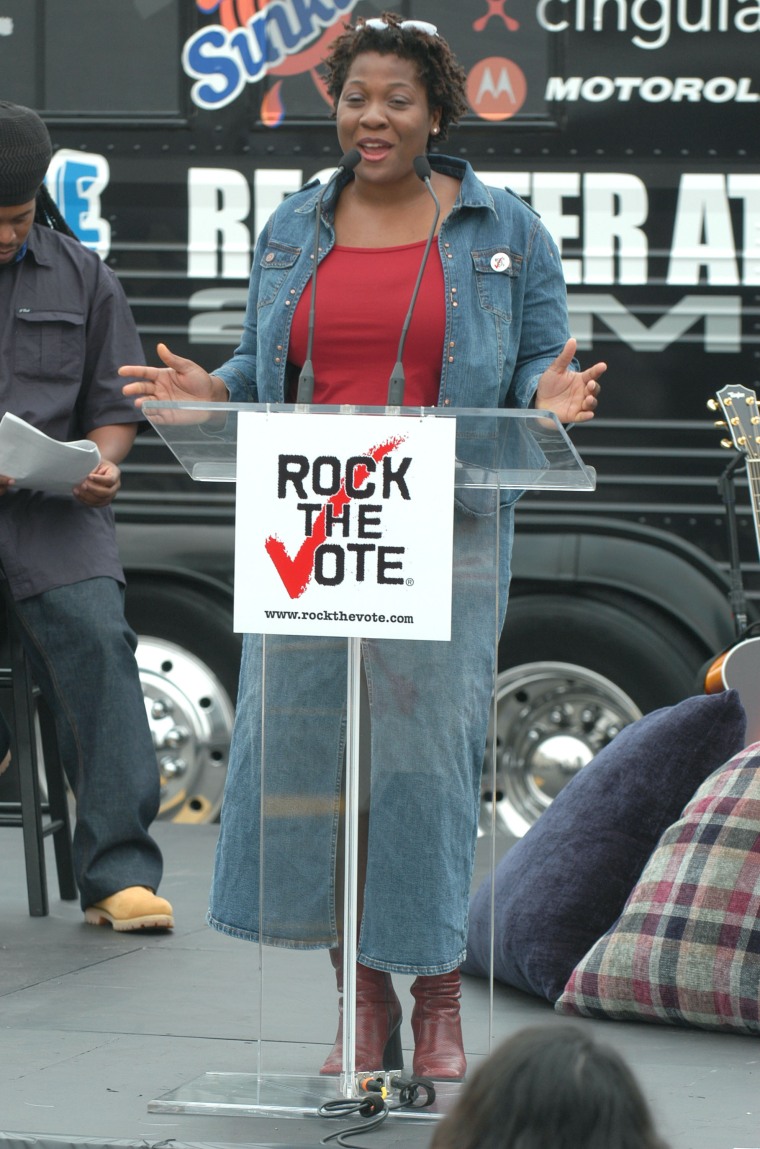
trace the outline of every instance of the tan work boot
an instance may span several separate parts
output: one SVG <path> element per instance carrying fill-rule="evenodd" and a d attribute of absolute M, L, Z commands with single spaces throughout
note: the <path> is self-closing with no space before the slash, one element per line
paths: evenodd
<path fill-rule="evenodd" d="M 85 922 L 95 925 L 111 925 L 115 931 L 131 931 L 148 928 L 153 929 L 171 929 L 174 925 L 172 906 L 167 900 L 158 896 L 151 890 L 142 886 L 132 886 L 119 891 L 95 904 L 85 909 Z"/>

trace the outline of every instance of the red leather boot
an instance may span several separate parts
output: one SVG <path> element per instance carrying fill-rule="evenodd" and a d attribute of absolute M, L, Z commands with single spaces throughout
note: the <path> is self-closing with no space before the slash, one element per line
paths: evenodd
<path fill-rule="evenodd" d="M 415 1075 L 433 1079 L 459 1081 L 463 1079 L 466 1071 L 466 1061 L 463 1045 L 460 1017 L 461 984 L 459 970 L 441 975 L 416 978 L 411 988 L 415 1001 L 411 1022 L 415 1045 L 413 1071 Z"/>
<path fill-rule="evenodd" d="M 401 1005 L 393 987 L 390 975 L 357 963 L 356 968 L 356 1005 L 355 1070 L 362 1071 L 404 1068 L 400 1034 L 402 1015 Z M 343 950 L 338 947 L 329 950 L 330 958 L 335 971 L 339 997 L 339 1021 L 335 1044 L 320 1070 L 321 1075 L 342 1073 L 343 1009 Z"/>

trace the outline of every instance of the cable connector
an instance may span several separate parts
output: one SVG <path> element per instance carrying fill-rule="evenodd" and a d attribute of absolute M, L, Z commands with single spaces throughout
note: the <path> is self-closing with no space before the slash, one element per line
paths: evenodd
<path fill-rule="evenodd" d="M 370 1075 L 357 1075 L 356 1081 L 359 1092 L 378 1094 L 384 1100 L 388 1097 L 388 1088 L 386 1082 L 385 1074 L 372 1074 Z"/>

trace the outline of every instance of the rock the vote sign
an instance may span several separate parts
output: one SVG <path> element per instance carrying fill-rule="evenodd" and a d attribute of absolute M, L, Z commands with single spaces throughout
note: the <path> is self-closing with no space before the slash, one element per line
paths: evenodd
<path fill-rule="evenodd" d="M 450 637 L 454 483 L 456 426 L 453 418 L 260 412 L 240 412 L 238 419 L 234 629 L 243 632 L 447 641 Z"/>

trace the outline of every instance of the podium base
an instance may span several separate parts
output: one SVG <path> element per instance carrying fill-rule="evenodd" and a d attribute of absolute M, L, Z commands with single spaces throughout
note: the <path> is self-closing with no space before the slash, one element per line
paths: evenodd
<path fill-rule="evenodd" d="M 340 1088 L 340 1078 L 336 1076 L 318 1076 L 221 1072 L 211 1071 L 148 1103 L 148 1112 L 155 1113 L 236 1116 L 267 1116 L 275 1118 L 321 1117 L 318 1110 L 325 1102 L 343 1098 Z M 436 1097 L 432 1105 L 424 1108 L 405 1108 L 391 1111 L 390 1118 L 409 1120 L 438 1120 L 451 1108 L 462 1083 L 436 1082 Z"/>

